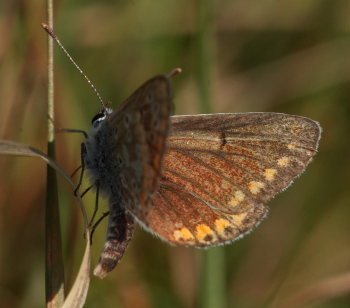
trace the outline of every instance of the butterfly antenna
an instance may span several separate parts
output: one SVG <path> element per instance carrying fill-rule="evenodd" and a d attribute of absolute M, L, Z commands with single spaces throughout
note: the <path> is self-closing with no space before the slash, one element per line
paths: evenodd
<path fill-rule="evenodd" d="M 168 78 L 170 78 L 175 76 L 176 75 L 180 74 L 182 71 L 182 69 L 180 68 L 176 68 L 174 69 L 169 73 L 165 76 Z"/>
<path fill-rule="evenodd" d="M 56 34 L 55 33 L 52 28 L 50 28 L 47 24 L 43 23 L 41 25 L 46 31 L 56 42 L 66 55 L 69 59 L 74 65 L 77 69 L 84 77 L 91 87 L 97 96 L 103 107 L 105 109 L 107 108 L 101 96 L 94 85 L 84 72 L 82 70 L 77 63 L 76 63 L 68 52 L 63 45 Z"/>

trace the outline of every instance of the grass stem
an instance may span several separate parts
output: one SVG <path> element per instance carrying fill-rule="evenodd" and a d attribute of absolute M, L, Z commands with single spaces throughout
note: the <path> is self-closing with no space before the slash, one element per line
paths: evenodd
<path fill-rule="evenodd" d="M 213 112 L 212 103 L 213 68 L 215 67 L 214 50 L 215 42 L 214 44 L 213 18 L 214 0 L 198 0 L 199 25 L 198 29 L 197 40 L 198 78 L 197 76 L 201 109 L 201 113 L 209 113 Z M 223 308 L 227 306 L 225 292 L 225 270 L 224 247 L 214 248 L 203 251 L 201 261 L 200 294 L 200 307 L 209 308 L 214 307 L 219 308 Z"/>
<path fill-rule="evenodd" d="M 51 167 L 47 166 L 47 180 L 46 201 L 45 224 L 45 232 L 46 236 L 45 245 L 45 279 L 46 301 L 46 305 L 51 308 L 62 307 L 64 300 L 64 272 L 60 223 L 56 173 Z M 52 38 L 48 36 L 48 122 L 48 139 L 47 152 L 49 157 L 54 158 L 55 154 L 54 129 L 54 48 Z M 47 7 L 48 25 L 53 29 L 53 0 L 47 0 Z"/>

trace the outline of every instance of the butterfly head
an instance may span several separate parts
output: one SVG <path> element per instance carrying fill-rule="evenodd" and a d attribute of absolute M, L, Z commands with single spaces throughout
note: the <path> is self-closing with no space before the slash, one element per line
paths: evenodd
<path fill-rule="evenodd" d="M 100 112 L 93 117 L 92 121 L 92 125 L 93 129 L 98 129 L 103 121 L 107 118 L 107 116 L 113 112 L 114 111 L 110 108 L 102 108 Z"/>

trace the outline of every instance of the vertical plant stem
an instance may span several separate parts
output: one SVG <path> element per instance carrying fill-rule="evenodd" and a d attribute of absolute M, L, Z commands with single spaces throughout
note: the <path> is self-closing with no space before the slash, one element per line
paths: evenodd
<path fill-rule="evenodd" d="M 201 298 L 201 303 L 200 307 L 207 308 L 215 307 L 216 308 L 222 308 L 227 307 L 226 300 L 226 288 L 225 281 L 226 283 L 225 274 L 225 262 L 224 247 L 216 247 L 203 251 L 201 261 L 201 276 L 200 280 Z"/>
<path fill-rule="evenodd" d="M 201 105 L 201 112 L 210 114 L 213 110 L 212 105 L 212 83 L 213 69 L 215 66 L 214 51 L 215 41 L 214 43 L 213 16 L 214 0 L 198 0 L 199 23 L 197 52 L 198 60 L 198 80 L 199 94 Z M 212 248 L 202 252 L 201 264 L 200 291 L 200 307 L 209 308 L 213 307 L 218 308 L 223 308 L 227 306 L 226 301 L 225 278 L 225 264 L 224 247 Z"/>
<path fill-rule="evenodd" d="M 56 173 L 52 168 L 48 166 L 47 171 L 46 209 L 45 216 L 45 232 L 46 236 L 45 249 L 45 279 L 46 301 L 47 307 L 54 308 L 62 306 L 64 301 L 64 271 L 62 251 L 62 245 L 60 225 L 60 220 L 58 200 L 57 183 Z M 48 141 L 47 150 L 48 154 L 51 158 L 55 158 L 54 127 L 54 55 L 53 42 L 52 38 L 48 36 Z M 47 0 L 47 5 L 48 25 L 53 29 L 53 0 Z"/>
<path fill-rule="evenodd" d="M 48 142 L 53 144 L 54 140 L 54 43 L 53 39 L 49 36 L 47 36 L 48 40 Z M 47 8 L 48 24 L 53 30 L 53 0 L 47 0 Z"/>
<path fill-rule="evenodd" d="M 199 93 L 201 112 L 205 113 L 209 113 L 213 112 L 212 107 L 212 73 L 214 65 L 214 41 L 212 16 L 213 4 L 213 0 L 198 0 L 199 26 L 197 36 L 197 53 L 198 64 L 197 62 L 198 72 L 197 77 L 199 89 Z"/>

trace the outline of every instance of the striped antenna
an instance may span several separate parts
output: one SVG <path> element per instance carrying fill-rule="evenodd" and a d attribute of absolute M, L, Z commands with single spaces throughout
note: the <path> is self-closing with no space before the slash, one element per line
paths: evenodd
<path fill-rule="evenodd" d="M 97 96 L 103 107 L 103 109 L 106 109 L 107 108 L 101 96 L 94 85 L 91 81 L 82 70 L 74 60 L 65 48 L 61 42 L 58 37 L 55 33 L 52 28 L 50 28 L 47 24 L 43 23 L 41 25 L 52 38 L 56 41 L 59 46 L 81 74 L 82 74 L 93 90 Z"/>

